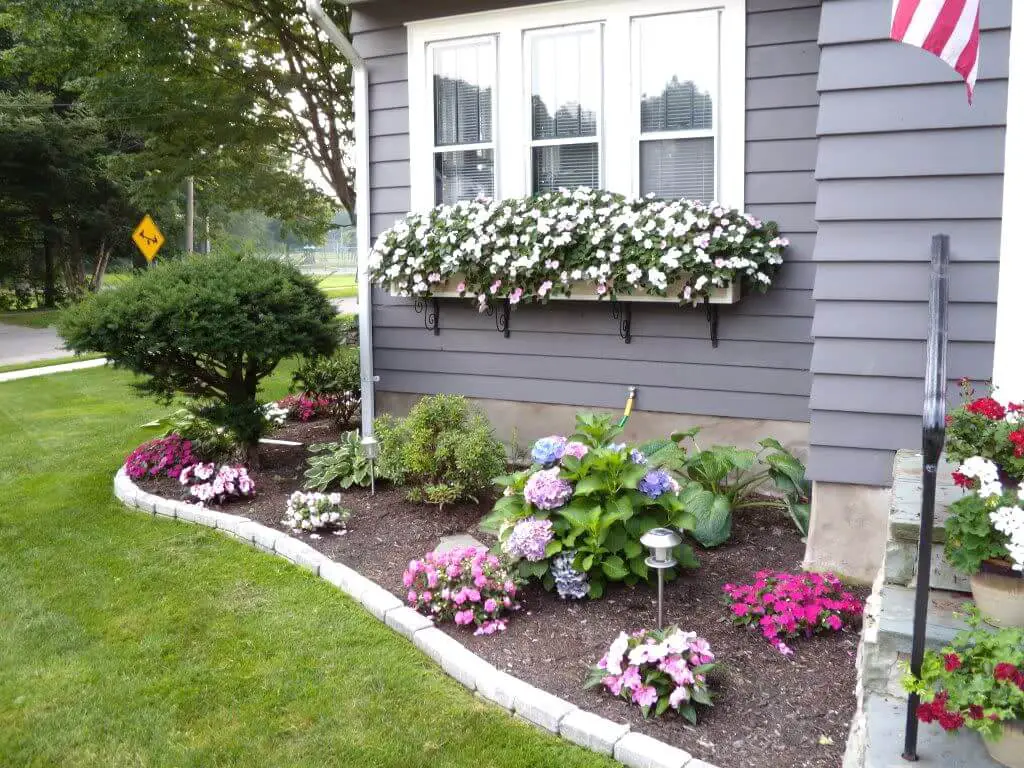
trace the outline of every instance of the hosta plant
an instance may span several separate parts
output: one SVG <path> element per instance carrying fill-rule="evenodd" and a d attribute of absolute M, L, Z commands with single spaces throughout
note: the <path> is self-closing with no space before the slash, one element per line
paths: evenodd
<path fill-rule="evenodd" d="M 160 419 L 144 425 L 144 427 L 158 429 L 162 438 L 177 435 L 190 443 L 192 453 L 198 461 L 214 462 L 228 460 L 239 449 L 239 440 L 230 429 L 211 418 L 216 409 L 212 404 L 205 401 L 190 399 L 185 402 L 183 406 Z"/>
<path fill-rule="evenodd" d="M 781 252 L 789 243 L 778 235 L 776 225 L 726 207 L 688 200 L 665 201 L 649 197 L 638 199 L 582 187 L 575 190 L 564 189 L 530 197 L 495 200 L 481 199 L 439 206 L 428 212 L 410 214 L 379 236 L 368 258 L 372 278 L 403 296 L 426 297 L 456 275 L 461 282 L 455 288 L 461 294 L 474 296 L 481 309 L 494 299 L 542 301 L 579 292 L 604 298 L 642 292 L 676 298 L 681 302 L 698 302 L 715 288 L 738 282 L 757 290 L 766 290 L 782 260 Z"/>
<path fill-rule="evenodd" d="M 545 544 L 543 560 L 523 556 L 517 565 L 523 578 L 540 578 L 549 590 L 559 583 L 553 572 L 553 558 L 572 552 L 571 565 L 561 556 L 558 571 L 565 584 L 580 582 L 571 573 L 584 574 L 590 598 L 601 597 L 608 582 L 634 583 L 648 577 L 645 548 L 639 538 L 652 528 L 669 526 L 683 531 L 693 528 L 693 519 L 680 502 L 678 483 L 666 469 L 648 467 L 646 456 L 634 445 L 608 442 L 616 437 L 620 429 L 607 418 L 584 413 L 577 417 L 577 433 L 569 437 L 554 435 L 536 441 L 530 453 L 535 463 L 526 470 L 495 479 L 504 494 L 483 524 L 498 533 L 503 544 L 515 534 L 522 520 L 531 518 L 550 522 L 551 539 Z M 685 543 L 676 548 L 675 558 L 685 567 L 696 566 L 691 550 Z"/>
<path fill-rule="evenodd" d="M 311 454 L 307 461 L 308 467 L 305 473 L 307 487 L 317 491 L 324 491 L 331 487 L 346 489 L 354 486 L 369 486 L 371 481 L 371 468 L 370 463 L 362 449 L 359 433 L 354 430 L 344 434 L 339 442 L 315 444 L 308 447 Z"/>
<path fill-rule="evenodd" d="M 294 491 L 288 499 L 285 516 L 281 522 L 295 530 L 317 531 L 331 526 L 343 527 L 352 512 L 341 505 L 341 496 L 337 493 L 326 494 L 318 492 L 310 492 Z"/>
<path fill-rule="evenodd" d="M 670 710 L 676 711 L 692 724 L 697 722 L 697 705 L 713 706 L 706 675 L 715 668 L 715 657 L 708 642 L 694 632 L 683 632 L 676 626 L 662 630 L 640 630 L 630 634 L 620 633 L 607 652 L 590 671 L 584 687 L 589 688 L 600 685 L 614 695 L 625 699 L 640 707 L 644 717 L 659 716 Z"/>
<path fill-rule="evenodd" d="M 1024 720 L 1024 629 L 1016 628 L 993 631 L 982 628 L 980 616 L 974 606 L 969 606 L 966 617 L 971 629 L 960 632 L 949 645 L 938 651 L 926 651 L 920 676 L 906 675 L 902 683 L 908 692 L 915 692 L 922 698 L 917 717 L 924 723 L 935 722 L 948 732 L 964 727 L 980 732 L 986 738 L 999 739 L 1005 722 Z"/>
<path fill-rule="evenodd" d="M 792 655 L 793 651 L 784 640 L 840 631 L 863 612 L 863 604 L 853 594 L 845 590 L 840 580 L 831 574 L 774 572 L 765 570 L 756 573 L 753 584 L 746 585 L 724 584 L 723 589 L 727 597 L 730 614 L 735 625 L 757 630 L 783 655 Z"/>
<path fill-rule="evenodd" d="M 191 442 L 176 434 L 172 434 L 143 443 L 125 459 L 125 471 L 131 479 L 140 479 L 148 477 L 163 477 L 178 478 L 182 472 L 196 463 L 199 459 L 192 452 Z"/>
<path fill-rule="evenodd" d="M 215 463 L 200 463 L 191 466 L 182 471 L 178 481 L 187 488 L 189 496 L 201 504 L 209 502 L 220 504 L 253 496 L 255 492 L 255 483 L 250 477 L 246 468 L 242 466 L 222 465 L 218 468 Z"/>
<path fill-rule="evenodd" d="M 505 614 L 519 608 L 516 598 L 517 587 L 513 576 L 497 557 L 480 546 L 441 552 L 429 552 L 421 559 L 411 561 L 403 575 L 403 583 L 408 590 L 407 601 L 409 605 L 438 622 L 452 621 L 461 626 L 475 625 L 475 635 L 489 635 L 506 628 Z"/>
<path fill-rule="evenodd" d="M 774 507 L 786 510 L 802 535 L 807 536 L 810 513 L 810 485 L 806 478 L 804 465 L 773 438 L 761 439 L 758 451 L 718 445 L 702 450 L 696 440 L 699 427 L 673 434 L 672 440 L 680 443 L 686 440 L 693 441 L 694 450 L 687 454 L 681 472 L 687 480 L 682 493 L 683 506 L 695 516 L 694 538 L 704 547 L 713 547 L 725 543 L 731 535 L 733 513 L 747 508 Z M 774 487 L 779 496 L 765 496 L 764 492 Z"/>

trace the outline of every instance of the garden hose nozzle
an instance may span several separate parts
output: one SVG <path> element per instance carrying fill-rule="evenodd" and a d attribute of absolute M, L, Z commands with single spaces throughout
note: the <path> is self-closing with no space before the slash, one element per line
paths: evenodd
<path fill-rule="evenodd" d="M 628 395 L 623 414 L 618 426 L 620 427 L 624 427 L 630 417 L 633 407 L 636 395 L 637 387 L 631 386 L 628 391 Z"/>

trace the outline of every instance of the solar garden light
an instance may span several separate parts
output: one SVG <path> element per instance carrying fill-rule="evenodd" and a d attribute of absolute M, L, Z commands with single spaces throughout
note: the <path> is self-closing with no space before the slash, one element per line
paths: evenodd
<path fill-rule="evenodd" d="M 361 445 L 364 454 L 370 463 L 371 487 L 371 495 L 375 495 L 375 461 L 379 455 L 379 444 L 376 438 L 372 436 L 367 436 L 362 438 Z"/>
<path fill-rule="evenodd" d="M 665 570 L 674 567 L 677 563 L 672 554 L 673 549 L 682 542 L 681 536 L 671 529 L 665 528 L 654 528 L 642 536 L 640 540 L 641 544 L 648 547 L 651 553 L 645 560 L 647 566 L 656 570 L 658 574 L 658 628 L 663 629 L 663 609 L 664 575 Z"/>

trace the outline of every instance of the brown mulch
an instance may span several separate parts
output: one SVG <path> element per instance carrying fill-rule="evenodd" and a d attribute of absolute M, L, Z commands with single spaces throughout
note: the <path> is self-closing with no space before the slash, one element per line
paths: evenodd
<path fill-rule="evenodd" d="M 511 615 L 506 632 L 477 638 L 470 631 L 450 624 L 439 627 L 499 668 L 591 711 L 673 744 L 723 768 L 840 767 L 849 726 L 855 709 L 857 634 L 848 632 L 792 642 L 796 655 L 786 659 L 756 633 L 732 627 L 721 599 L 722 584 L 749 582 L 758 569 L 799 570 L 804 546 L 786 515 L 762 508 L 737 515 L 729 544 L 711 551 L 696 551 L 702 566 L 665 585 L 665 620 L 707 637 L 721 665 L 712 678 L 715 707 L 699 710 L 699 726 L 693 727 L 671 714 L 645 722 L 637 708 L 598 689 L 581 689 L 589 667 L 597 661 L 620 631 L 656 625 L 656 590 L 647 585 L 611 587 L 601 601 L 566 602 L 533 583 L 521 591 L 522 610 Z M 365 489 L 343 492 L 343 504 L 353 511 L 344 535 L 324 531 L 318 539 L 304 532 L 292 534 L 333 558 L 352 567 L 404 599 L 402 573 L 408 562 L 434 548 L 441 536 L 468 532 L 489 545 L 494 541 L 477 530 L 476 523 L 490 508 L 490 503 L 460 505 L 438 512 L 436 507 L 409 503 L 401 490 L 382 486 L 374 497 Z M 253 472 L 259 494 L 252 502 L 229 504 L 225 509 L 280 529 L 287 496 L 301 485 L 303 449 L 263 446 L 261 469 Z M 284 427 L 273 437 L 310 443 L 336 439 L 329 425 L 322 422 Z M 148 491 L 181 497 L 180 485 L 166 480 L 141 482 Z M 862 599 L 868 592 L 854 589 Z"/>

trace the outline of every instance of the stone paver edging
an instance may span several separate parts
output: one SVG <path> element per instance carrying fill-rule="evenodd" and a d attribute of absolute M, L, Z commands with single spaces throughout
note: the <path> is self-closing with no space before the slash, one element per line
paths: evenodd
<path fill-rule="evenodd" d="M 434 625 L 431 619 L 406 606 L 399 598 L 347 566 L 331 559 L 297 539 L 244 517 L 211 510 L 150 494 L 137 487 L 122 468 L 114 478 L 115 495 L 125 505 L 148 513 L 200 524 L 216 529 L 309 570 L 359 602 L 380 621 L 410 640 L 448 674 L 477 695 L 507 710 L 516 717 L 543 728 L 587 749 L 610 756 L 630 768 L 716 768 L 683 750 L 651 737 L 631 731 L 629 725 L 615 722 L 589 712 L 498 669 Z"/>

